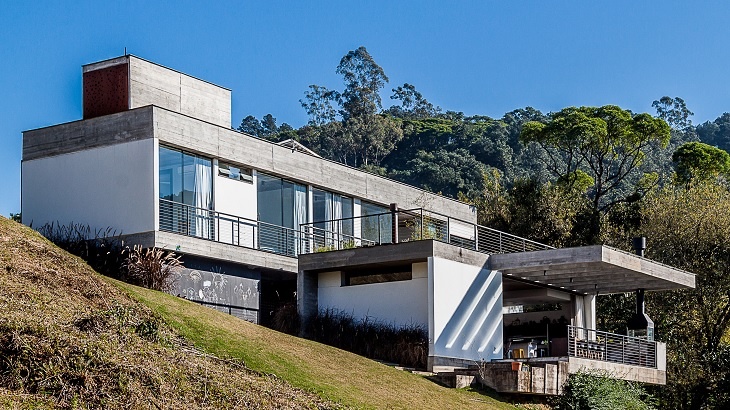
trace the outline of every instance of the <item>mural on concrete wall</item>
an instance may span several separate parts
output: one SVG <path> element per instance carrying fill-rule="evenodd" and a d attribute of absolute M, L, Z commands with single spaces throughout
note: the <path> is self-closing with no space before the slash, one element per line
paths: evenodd
<path fill-rule="evenodd" d="M 259 280 L 229 275 L 218 272 L 185 268 L 180 270 L 177 275 L 174 288 L 171 293 L 190 300 L 223 305 L 217 309 L 251 321 L 257 322 L 259 303 Z"/>

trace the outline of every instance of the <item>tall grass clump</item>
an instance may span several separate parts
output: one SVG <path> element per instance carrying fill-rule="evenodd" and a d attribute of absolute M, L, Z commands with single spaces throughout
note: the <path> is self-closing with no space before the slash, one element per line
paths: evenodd
<path fill-rule="evenodd" d="M 151 289 L 167 292 L 173 288 L 175 275 L 183 266 L 180 260 L 181 256 L 177 256 L 172 252 L 162 249 L 153 247 L 144 249 L 139 245 L 135 245 L 131 250 L 125 249 L 123 253 L 128 255 L 123 265 L 126 272 L 127 279 L 131 283 Z"/>
<path fill-rule="evenodd" d="M 104 275 L 123 280 L 123 267 L 126 258 L 123 253 L 125 243 L 120 233 L 110 228 L 92 230 L 89 225 L 78 224 L 73 222 L 65 225 L 56 222 L 45 224 L 36 230 L 56 245 L 70 253 L 83 259 L 96 271 Z"/>
<path fill-rule="evenodd" d="M 427 365 L 428 345 L 428 332 L 423 326 L 414 324 L 398 327 L 393 324 L 380 321 L 374 321 L 368 318 L 356 319 L 352 314 L 334 309 L 323 309 L 311 320 L 307 324 L 304 333 L 312 340 L 332 346 L 373 359 L 396 363 L 403 366 L 425 369 Z"/>

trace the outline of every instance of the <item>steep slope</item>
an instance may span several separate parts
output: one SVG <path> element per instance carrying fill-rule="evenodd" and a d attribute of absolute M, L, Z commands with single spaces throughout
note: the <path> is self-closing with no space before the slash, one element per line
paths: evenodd
<path fill-rule="evenodd" d="M 513 409 L 511 405 L 476 392 L 443 388 L 421 377 L 395 369 L 344 351 L 261 327 L 170 295 L 133 286 L 96 274 L 81 260 L 61 250 L 28 228 L 0 217 L 0 407 L 163 408 L 336 408 L 348 406 L 366 408 L 452 408 Z"/>
<path fill-rule="evenodd" d="M 28 228 L 0 216 L 0 408 L 51 407 L 102 408 L 334 408 L 338 406 L 295 388 L 279 379 L 252 371 L 239 360 L 223 360 L 195 348 L 149 309 L 135 301 L 89 268 L 83 261 L 64 252 Z"/>

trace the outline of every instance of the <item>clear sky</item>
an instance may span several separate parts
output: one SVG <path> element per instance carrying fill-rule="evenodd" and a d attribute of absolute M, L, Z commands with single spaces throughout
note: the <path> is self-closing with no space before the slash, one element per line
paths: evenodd
<path fill-rule="evenodd" d="M 630 110 L 654 113 L 650 103 L 664 95 L 683 97 L 695 115 L 695 123 L 712 120 L 730 108 L 730 83 L 727 79 L 730 62 L 730 2 L 626 1 L 595 2 L 591 1 L 288 1 L 66 1 L 4 1 L 0 9 L 0 215 L 20 211 L 21 131 L 81 119 L 81 65 L 121 55 L 127 46 L 127 52 L 232 89 L 234 127 L 248 114 L 260 117 L 271 112 L 277 120 L 298 127 L 308 120 L 298 101 L 310 83 L 341 89 L 341 80 L 334 72 L 341 56 L 363 44 L 391 79 L 382 97 L 389 107 L 390 89 L 407 82 L 415 85 L 427 99 L 445 109 L 495 117 L 519 107 L 532 106 L 548 113 L 567 106 L 616 104 Z"/>

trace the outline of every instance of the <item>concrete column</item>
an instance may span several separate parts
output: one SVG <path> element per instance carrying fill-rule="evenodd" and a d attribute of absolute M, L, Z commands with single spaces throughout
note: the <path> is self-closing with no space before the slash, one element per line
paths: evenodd
<path fill-rule="evenodd" d="M 591 329 L 596 329 L 596 295 L 584 295 L 583 298 L 583 302 L 584 324 L 586 328 Z"/>
<path fill-rule="evenodd" d="M 306 336 L 304 331 L 308 322 L 317 314 L 318 308 L 318 274 L 304 271 L 299 271 L 297 275 L 297 308 L 300 318 L 301 327 L 300 334 L 302 336 Z"/>

